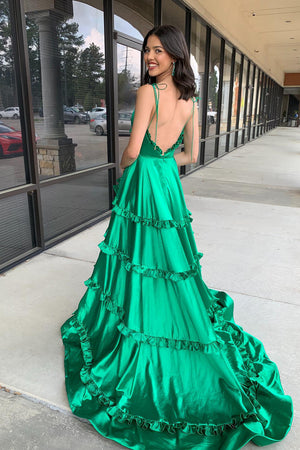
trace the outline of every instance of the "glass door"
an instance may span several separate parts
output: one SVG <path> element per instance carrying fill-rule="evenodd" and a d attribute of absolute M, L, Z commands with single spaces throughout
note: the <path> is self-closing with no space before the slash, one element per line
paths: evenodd
<path fill-rule="evenodd" d="M 142 52 L 142 42 L 126 36 L 118 32 L 114 32 L 117 37 L 117 85 L 118 125 L 119 147 L 119 157 L 121 161 L 122 154 L 128 143 L 130 134 L 131 120 L 131 116 L 134 109 L 136 98 L 136 93 L 142 82 L 142 78 L 144 73 L 144 66 Z"/>

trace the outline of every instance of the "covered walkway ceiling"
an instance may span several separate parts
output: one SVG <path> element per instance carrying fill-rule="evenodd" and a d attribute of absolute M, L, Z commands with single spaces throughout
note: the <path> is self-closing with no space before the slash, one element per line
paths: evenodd
<path fill-rule="evenodd" d="M 300 0 L 216 0 L 209 2 L 205 0 L 185 0 L 194 9 L 209 23 L 226 38 L 252 59 L 256 63 L 269 75 L 280 84 L 284 85 L 284 73 L 300 73 Z"/>
<path fill-rule="evenodd" d="M 259 38 L 260 43 L 258 50 L 265 48 L 270 56 L 276 60 L 284 72 L 300 72 L 300 0 L 249 0 L 241 0 L 239 2 L 242 12 L 250 26 Z"/>

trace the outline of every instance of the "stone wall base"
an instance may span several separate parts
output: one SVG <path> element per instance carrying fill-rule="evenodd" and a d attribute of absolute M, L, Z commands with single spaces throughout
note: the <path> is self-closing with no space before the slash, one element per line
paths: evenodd
<path fill-rule="evenodd" d="M 69 137 L 64 139 L 42 139 L 37 142 L 37 153 L 39 172 L 40 175 L 49 176 L 56 176 L 76 171 L 75 150 L 76 145 Z"/>

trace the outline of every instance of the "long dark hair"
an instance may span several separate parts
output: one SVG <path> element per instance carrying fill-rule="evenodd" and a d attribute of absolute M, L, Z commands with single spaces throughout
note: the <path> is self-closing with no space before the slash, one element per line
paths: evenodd
<path fill-rule="evenodd" d="M 149 36 L 156 35 L 160 40 L 163 47 L 170 56 L 176 60 L 175 71 L 173 78 L 174 83 L 180 92 L 180 99 L 188 100 L 191 97 L 195 95 L 196 86 L 194 74 L 191 67 L 187 45 L 183 34 L 181 30 L 172 25 L 163 25 L 152 28 L 146 35 L 143 42 L 143 50 L 144 52 Z M 144 79 L 144 84 L 152 84 L 156 82 L 156 77 L 151 77 L 147 69 Z"/>

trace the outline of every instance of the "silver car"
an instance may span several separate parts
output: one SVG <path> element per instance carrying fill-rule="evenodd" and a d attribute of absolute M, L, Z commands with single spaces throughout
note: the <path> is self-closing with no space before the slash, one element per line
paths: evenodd
<path fill-rule="evenodd" d="M 106 111 L 106 107 L 93 107 L 91 111 L 87 111 L 89 112 L 87 113 L 89 118 L 89 120 L 93 119 L 98 115 L 100 114 L 98 113 L 105 113 Z"/>
<path fill-rule="evenodd" d="M 104 135 L 102 134 L 107 134 L 107 117 L 106 113 L 100 113 L 94 118 L 90 119 L 90 131 L 95 132 L 99 136 Z M 129 111 L 120 111 L 118 114 L 118 131 L 120 134 L 124 133 L 128 134 L 131 127 L 131 117 L 132 113 Z"/>

